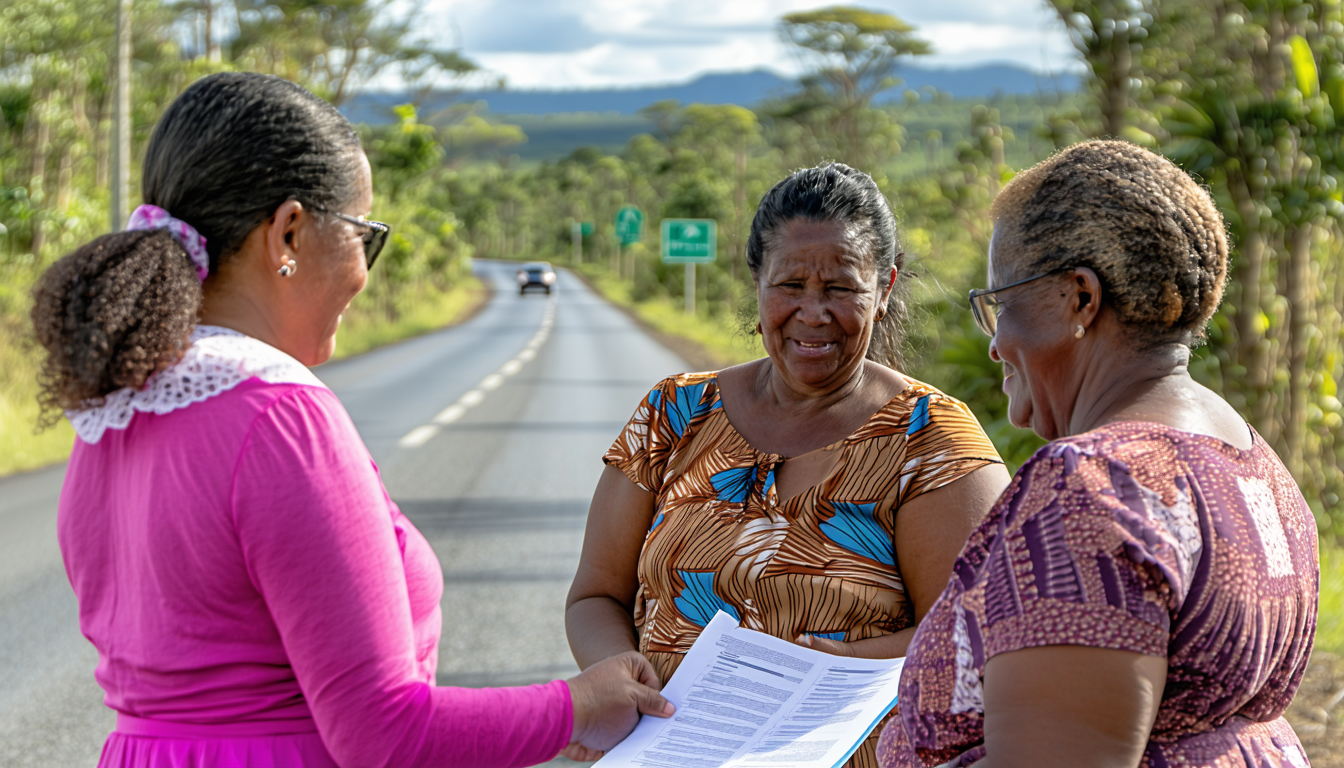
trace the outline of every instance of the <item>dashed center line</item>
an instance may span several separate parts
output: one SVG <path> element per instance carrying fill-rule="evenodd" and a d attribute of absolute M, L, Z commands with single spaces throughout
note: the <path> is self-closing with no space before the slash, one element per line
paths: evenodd
<path fill-rule="evenodd" d="M 430 423 L 414 428 L 398 441 L 399 448 L 412 449 L 421 447 L 438 434 L 445 427 L 459 420 L 467 411 L 481 403 L 488 392 L 498 389 L 506 379 L 518 373 L 524 364 L 534 359 L 538 351 L 548 338 L 554 323 L 555 303 L 553 299 L 548 302 L 538 329 L 523 350 L 501 366 L 497 372 L 490 374 L 480 381 L 477 386 L 464 394 L 454 403 L 435 416 Z"/>

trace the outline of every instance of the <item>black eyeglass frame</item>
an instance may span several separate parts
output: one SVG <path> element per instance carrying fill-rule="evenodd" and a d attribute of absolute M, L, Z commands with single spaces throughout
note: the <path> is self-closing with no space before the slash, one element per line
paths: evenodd
<path fill-rule="evenodd" d="M 390 226 L 385 223 L 348 215 L 340 212 L 322 211 L 329 215 L 354 225 L 368 228 L 369 234 L 364 240 L 364 247 L 366 263 L 366 269 L 372 269 L 373 266 L 390 235 Z"/>
<path fill-rule="evenodd" d="M 968 298 L 977 327 L 990 338 L 994 337 L 997 325 L 997 314 L 994 310 L 998 303 L 989 298 L 995 293 L 1023 285 L 1047 277 L 1059 274 L 1076 269 L 1076 266 L 1064 266 L 995 288 L 989 289 L 974 289 L 969 292 Z"/>

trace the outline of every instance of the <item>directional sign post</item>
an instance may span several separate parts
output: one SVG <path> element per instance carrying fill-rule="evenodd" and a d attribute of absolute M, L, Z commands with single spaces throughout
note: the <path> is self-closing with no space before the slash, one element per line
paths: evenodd
<path fill-rule="evenodd" d="M 582 238 L 591 234 L 593 230 L 593 226 L 592 222 L 582 222 L 575 220 L 571 222 L 571 236 L 575 263 L 582 263 Z"/>
<path fill-rule="evenodd" d="M 712 263 L 715 259 L 717 247 L 717 222 L 712 219 L 663 219 L 661 223 L 661 241 L 662 259 L 664 263 L 683 263 L 685 267 L 685 297 L 687 314 L 695 315 L 695 263 Z"/>
<path fill-rule="evenodd" d="M 634 275 L 633 256 L 625 259 L 627 247 L 639 242 L 642 238 L 643 232 L 644 214 L 636 207 L 628 205 L 621 208 L 615 216 L 615 229 L 620 245 L 617 251 L 616 264 L 618 275 L 623 278 L 627 276 L 627 272 L 632 280 Z"/>
<path fill-rule="evenodd" d="M 642 239 L 644 215 L 637 207 L 626 205 L 617 212 L 615 219 L 615 225 L 616 233 L 622 246 L 627 246 L 638 242 Z"/>

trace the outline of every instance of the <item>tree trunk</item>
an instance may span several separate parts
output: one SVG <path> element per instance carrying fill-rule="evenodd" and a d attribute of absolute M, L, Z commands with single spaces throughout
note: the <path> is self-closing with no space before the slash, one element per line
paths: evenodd
<path fill-rule="evenodd" d="M 73 173 L 76 156 L 76 147 L 69 141 L 63 143 L 59 157 L 55 203 L 55 209 L 62 211 L 66 210 L 70 205 L 73 186 Z"/>
<path fill-rule="evenodd" d="M 1304 457 L 1303 435 L 1305 430 L 1308 393 L 1308 376 L 1306 368 L 1312 304 L 1311 267 L 1311 244 L 1314 228 L 1311 223 L 1303 223 L 1290 232 L 1285 292 L 1288 304 L 1288 365 L 1289 371 L 1288 404 L 1283 421 L 1283 441 L 1287 451 L 1288 466 L 1295 476 L 1300 476 Z"/>
<path fill-rule="evenodd" d="M 221 59 L 221 50 L 219 42 L 215 37 L 213 29 L 214 9 L 214 0 L 206 0 L 203 4 L 205 27 L 205 49 L 207 61 L 218 63 Z"/>
<path fill-rule="evenodd" d="M 1129 84 L 1132 68 L 1132 58 L 1130 48 L 1130 36 L 1127 24 L 1123 32 L 1117 24 L 1113 29 L 1111 38 L 1107 44 L 1108 69 L 1102 82 L 1103 96 L 1101 105 L 1103 134 L 1112 137 L 1120 137 L 1126 123 L 1126 115 L 1129 105 Z M 1125 16 L 1122 5 L 1122 12 L 1111 14 L 1115 16 Z"/>
<path fill-rule="evenodd" d="M 1233 364 L 1243 368 L 1241 389 L 1245 395 L 1249 419 L 1254 427 L 1268 438 L 1275 430 L 1270 418 L 1269 386 L 1270 374 L 1268 368 L 1269 342 L 1265 334 L 1264 306 L 1268 303 L 1263 295 L 1263 272 L 1268 247 L 1259 212 L 1256 196 L 1242 174 L 1229 174 L 1228 189 L 1242 221 L 1244 233 L 1236 255 L 1231 283 L 1239 286 L 1240 294 L 1234 313 L 1237 338 L 1233 353 Z M 1249 166 L 1250 162 L 1242 162 L 1242 167 Z"/>
<path fill-rule="evenodd" d="M 50 124 L 47 113 L 49 108 L 50 89 L 43 88 L 28 115 L 28 121 L 33 126 L 29 175 L 27 183 L 30 200 L 34 209 L 34 215 L 32 229 L 31 253 L 40 260 L 44 240 L 43 217 L 40 213 L 46 209 L 46 172 L 51 134 Z"/>

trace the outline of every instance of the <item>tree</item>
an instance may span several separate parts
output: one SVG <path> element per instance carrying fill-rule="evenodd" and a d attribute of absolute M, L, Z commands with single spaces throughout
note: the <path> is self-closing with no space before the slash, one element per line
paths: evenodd
<path fill-rule="evenodd" d="M 1235 249 L 1226 302 L 1212 326 L 1210 349 L 1194 360 L 1194 374 L 1221 391 L 1277 450 L 1297 478 L 1326 531 L 1344 520 L 1326 513 L 1344 493 L 1344 442 L 1339 439 L 1340 409 L 1336 393 L 1344 356 L 1338 288 L 1344 173 L 1340 147 L 1344 145 L 1344 9 L 1337 3 L 1308 0 L 1166 0 L 1145 6 L 1114 0 L 1054 1 L 1055 8 L 1069 7 L 1076 23 L 1094 30 L 1123 30 L 1122 17 L 1139 18 L 1144 35 L 1128 34 L 1128 52 L 1136 62 L 1125 85 L 1127 125 L 1116 132 L 1158 148 L 1209 185 L 1227 220 Z M 1099 34 L 1079 47 L 1104 116 L 1119 86 L 1114 35 L 1108 45 Z"/>
<path fill-rule="evenodd" d="M 1091 76 L 1089 80 L 1101 117 L 1101 135 L 1113 137 L 1123 137 L 1128 112 L 1132 102 L 1131 93 L 1140 68 L 1136 53 L 1148 35 L 1148 26 L 1153 22 L 1153 12 L 1148 6 L 1155 0 L 1048 0 L 1067 30 L 1074 45 L 1089 66 Z"/>
<path fill-rule="evenodd" d="M 871 115 L 866 115 L 877 95 L 902 83 L 895 77 L 901 58 L 932 53 L 932 46 L 915 35 L 914 28 L 893 15 L 854 7 L 835 6 L 818 10 L 788 14 L 780 21 L 780 33 L 785 41 L 794 45 L 806 63 L 808 71 L 802 79 L 803 90 L 775 112 L 777 116 L 796 119 L 821 116 L 832 134 L 842 139 L 840 150 L 844 156 L 856 156 L 852 162 L 872 161 L 864 150 L 864 135 L 886 127 L 875 125 Z"/>
<path fill-rule="evenodd" d="M 338 0 L 321 4 L 307 0 L 233 0 L 239 33 L 231 43 L 231 59 L 247 67 L 276 74 L 301 82 L 338 107 L 362 86 L 389 68 L 396 67 L 413 80 L 423 80 L 436 73 L 460 75 L 476 70 L 476 65 L 457 52 L 434 47 L 428 35 L 419 35 L 422 5 L 414 2 L 405 11 L 400 0 Z"/>

